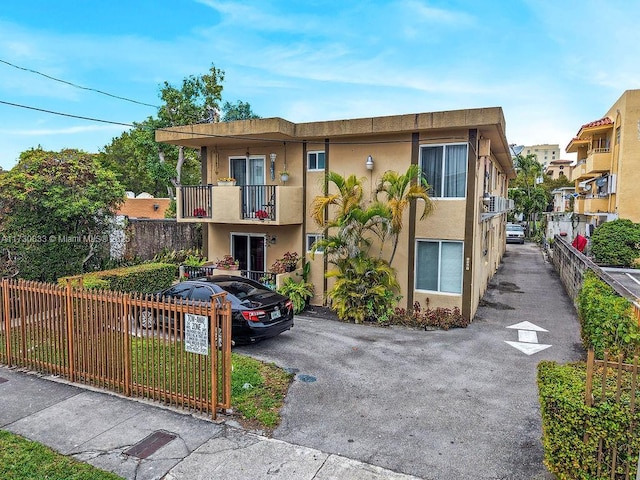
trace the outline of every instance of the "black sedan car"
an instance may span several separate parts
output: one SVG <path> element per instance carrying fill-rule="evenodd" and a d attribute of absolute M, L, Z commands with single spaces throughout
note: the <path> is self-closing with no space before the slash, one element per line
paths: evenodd
<path fill-rule="evenodd" d="M 226 298 L 231 302 L 232 314 L 232 340 L 236 343 L 250 343 L 274 336 L 293 328 L 293 308 L 292 301 L 287 297 L 276 292 L 253 280 L 238 276 L 230 275 L 220 275 L 193 279 L 179 283 L 159 293 L 158 296 L 166 298 L 181 298 L 187 301 L 200 302 L 209 302 L 213 294 L 227 292 Z M 140 312 L 139 323 L 142 328 L 154 328 L 160 321 L 167 323 L 170 319 L 160 318 L 157 312 L 148 310 Z"/>

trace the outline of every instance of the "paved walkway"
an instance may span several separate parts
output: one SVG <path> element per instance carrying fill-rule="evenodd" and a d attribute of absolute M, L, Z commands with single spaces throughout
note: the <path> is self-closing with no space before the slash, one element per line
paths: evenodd
<path fill-rule="evenodd" d="M 282 412 L 282 423 L 273 434 L 274 438 L 347 457 L 425 479 L 527 480 L 551 478 L 542 462 L 541 425 L 536 376 L 540 360 L 553 360 L 563 363 L 583 358 L 576 312 L 557 275 L 535 244 L 508 245 L 504 261 L 492 280 L 474 321 L 468 328 L 445 331 L 422 331 L 403 328 L 383 328 L 348 324 L 301 316 L 292 330 L 272 341 L 236 349 L 238 351 L 298 372 Z M 513 328 L 526 321 L 536 327 Z"/>
<path fill-rule="evenodd" d="M 146 402 L 136 401 L 101 392 L 77 387 L 66 383 L 0 366 L 0 428 L 4 429 L 49 446 L 60 452 L 132 480 L 177 479 L 201 480 L 218 479 L 250 480 L 269 479 L 280 480 L 363 479 L 380 480 L 384 479 L 405 480 L 415 478 L 337 455 L 256 435 L 228 426 L 156 406 Z M 156 452 L 152 441 L 146 448 L 135 448 L 136 444 L 148 438 L 156 441 L 156 446 L 167 440 Z"/>
<path fill-rule="evenodd" d="M 160 407 L 0 367 L 0 427 L 130 479 L 372 479 L 411 479 L 539 480 L 551 478 L 542 464 L 540 420 L 535 378 L 537 362 L 544 359 L 566 362 L 583 358 L 578 323 L 571 301 L 567 298 L 557 276 L 535 245 L 511 245 L 471 326 L 446 332 L 363 326 L 301 316 L 293 329 L 276 338 L 236 350 L 298 372 L 284 406 L 282 423 L 270 439 L 221 423 L 217 423 Z M 155 439 L 157 448 L 135 446 L 145 439 Z M 540 330 L 513 327 L 523 321 L 536 325 Z M 534 344 L 549 346 L 533 353 Z"/>

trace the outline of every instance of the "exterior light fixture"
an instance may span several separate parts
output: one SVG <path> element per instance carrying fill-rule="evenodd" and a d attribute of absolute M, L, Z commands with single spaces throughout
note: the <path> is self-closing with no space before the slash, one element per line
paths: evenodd
<path fill-rule="evenodd" d="M 367 158 L 366 163 L 366 168 L 369 170 L 373 170 L 374 165 L 374 161 L 372 156 L 370 154 Z"/>
<path fill-rule="evenodd" d="M 270 172 L 271 180 L 274 180 L 275 178 L 275 165 L 276 157 L 277 157 L 276 153 L 270 153 Z"/>

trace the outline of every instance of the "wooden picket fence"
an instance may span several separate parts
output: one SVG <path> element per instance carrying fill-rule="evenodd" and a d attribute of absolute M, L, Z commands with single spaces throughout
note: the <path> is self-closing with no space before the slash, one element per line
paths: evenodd
<path fill-rule="evenodd" d="M 0 363 L 58 376 L 72 381 L 110 390 L 126 396 L 147 398 L 172 406 L 215 416 L 217 409 L 231 408 L 231 307 L 224 294 L 213 296 L 211 302 L 197 304 L 179 299 L 160 299 L 153 296 L 74 288 L 69 281 L 66 286 L 28 281 L 3 279 L 0 285 Z M 140 319 L 150 314 L 156 319 L 163 318 L 153 329 L 141 323 Z M 208 325 L 208 337 L 205 332 L 204 325 Z"/>
<path fill-rule="evenodd" d="M 622 353 L 616 358 L 612 358 L 605 352 L 602 360 L 597 360 L 593 350 L 588 350 L 587 363 L 585 398 L 585 402 L 588 407 L 606 402 L 612 405 L 623 405 L 629 411 L 631 420 L 627 428 L 628 438 L 638 437 L 638 426 L 633 422 L 640 394 L 638 383 L 639 358 L 636 354 L 631 363 L 625 363 Z M 634 448 L 630 442 L 622 444 L 616 443 L 614 439 L 601 437 L 598 441 L 597 460 L 597 478 L 623 479 L 627 480 L 636 478 L 634 472 L 638 464 L 638 447 Z M 584 436 L 585 445 L 590 439 L 587 432 Z"/>

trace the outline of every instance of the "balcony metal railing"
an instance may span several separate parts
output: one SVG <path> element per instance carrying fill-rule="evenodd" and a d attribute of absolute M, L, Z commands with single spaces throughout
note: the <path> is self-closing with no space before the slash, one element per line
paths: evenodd
<path fill-rule="evenodd" d="M 270 288 L 275 288 L 276 280 L 276 273 L 271 272 L 248 270 L 240 270 L 240 276 L 259 282 Z M 183 265 L 180 268 L 187 278 L 196 278 L 206 276 L 210 276 L 214 274 L 215 266 L 204 266 L 198 267 Z"/>
<path fill-rule="evenodd" d="M 181 196 L 181 218 L 212 218 L 212 185 L 196 185 L 194 186 L 183 186 L 179 187 Z"/>
<path fill-rule="evenodd" d="M 242 219 L 272 220 L 276 219 L 276 185 L 247 185 L 241 187 L 242 207 Z"/>

